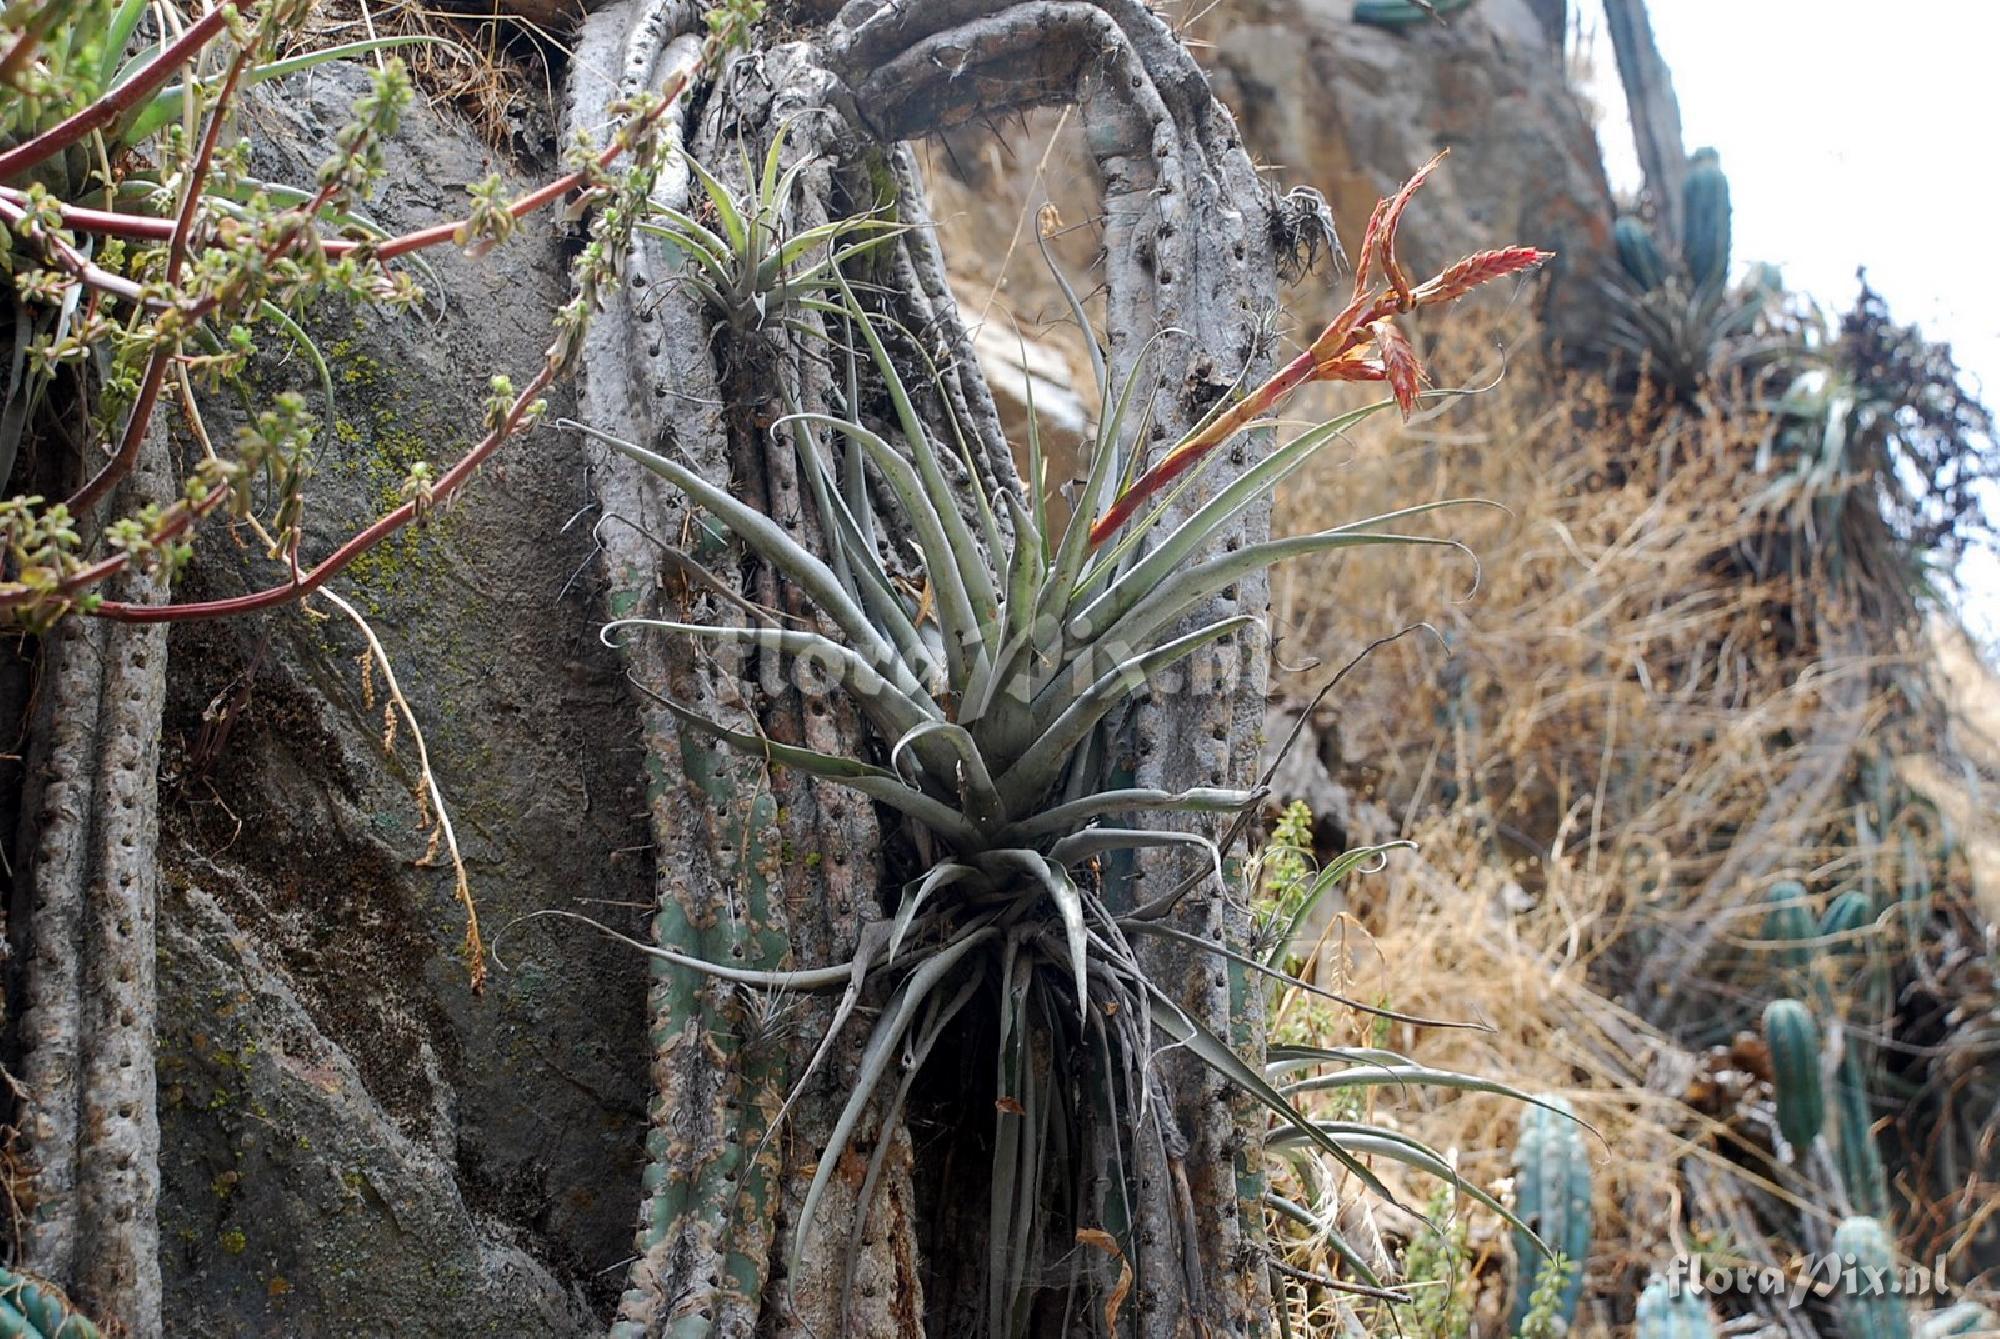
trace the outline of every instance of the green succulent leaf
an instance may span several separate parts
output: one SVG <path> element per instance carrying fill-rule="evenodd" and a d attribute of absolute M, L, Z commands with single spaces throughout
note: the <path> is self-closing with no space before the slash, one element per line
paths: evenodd
<path fill-rule="evenodd" d="M 802 1202 L 793 1244 L 793 1258 L 804 1260 L 816 1219 L 817 1206 L 885 1072 L 896 1057 L 898 1045 L 927 998 L 969 952 L 994 938 L 999 932 L 988 926 L 969 931 L 925 961 L 898 989 L 871 1034 L 853 1081 L 853 1088 L 818 1159 L 818 1166 Z"/>

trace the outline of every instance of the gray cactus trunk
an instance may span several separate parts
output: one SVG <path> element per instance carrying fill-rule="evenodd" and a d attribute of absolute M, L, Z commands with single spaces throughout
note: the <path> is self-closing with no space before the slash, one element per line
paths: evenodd
<path fill-rule="evenodd" d="M 792 123 L 789 152 L 815 160 L 807 179 L 819 217 L 888 203 L 911 228 L 880 268 L 897 316 L 946 372 L 929 412 L 955 414 L 968 433 L 978 489 L 1021 488 L 945 278 L 910 158 L 895 142 L 1030 104 L 1075 101 L 1103 184 L 1104 250 L 1105 322 L 1114 385 L 1144 359 L 1153 447 L 1170 441 L 1265 352 L 1258 337 L 1273 311 L 1266 200 L 1228 118 L 1174 35 L 1139 3 L 960 3 L 849 6 L 812 37 L 742 57 L 711 79 L 680 132 L 689 151 L 718 172 L 760 154 L 778 124 Z M 666 971 L 654 983 L 654 1169 L 618 1333 L 941 1334 L 977 1334 L 989 1261 L 985 1215 L 989 1110 L 969 1109 L 875 1129 L 860 1146 L 891 1145 L 866 1229 L 854 1232 L 854 1188 L 821 1201 L 817 1252 L 781 1266 L 810 1172 L 862 1042 L 857 1034 L 781 1139 L 762 1144 L 772 1104 L 819 1036 L 824 1006 L 779 1045 L 760 1035 L 759 1004 L 731 988 Z M 777 936 L 797 964 L 837 961 L 885 905 L 885 841 L 866 805 L 826 787 L 712 757 L 707 743 L 683 743 L 671 717 L 641 703 L 660 777 L 651 799 L 660 850 L 690 853 L 660 871 L 660 933 L 712 956 L 755 954 L 760 937 Z M 631 286 L 597 327 L 579 408 L 594 427 L 680 455 L 803 532 L 811 527 L 790 448 L 761 429 L 788 401 L 819 410 L 828 392 L 826 367 L 786 332 L 714 331 L 693 294 L 674 289 L 670 252 L 638 257 Z M 1099 1184 L 1068 1229 L 1113 1227 L 1131 1245 L 1134 1280 L 1118 1327 L 1147 1336 L 1258 1333 L 1268 1310 L 1257 1240 L 1242 1194 L 1257 1157 L 1248 1119 L 1218 1082 L 1192 1065 L 1171 1075 L 1172 1110 L 1142 1130 L 1092 1129 Z M 1173 788 L 1241 783 L 1253 768 L 1266 667 L 1258 651 L 1243 648 L 1232 673 L 1158 692 L 1117 737 L 1133 785 Z M 572 87 L 574 124 L 601 125 L 609 98 L 651 85 L 686 51 L 693 6 L 626 0 L 588 22 Z M 858 728 L 842 711 L 813 716 L 789 690 L 712 681 L 688 655 L 653 643 L 630 651 L 635 675 L 724 720 L 824 750 L 853 749 Z M 1093 1333 L 1124 1262 L 1061 1240 L 1030 1275 L 1055 1281 L 1034 1321 L 1035 1333 Z M 620 611 L 700 615 L 673 566 L 638 527 L 614 526 L 604 540 Z M 1213 964 L 1162 957 L 1155 968 L 1210 1025 L 1255 1042 L 1256 1011 Z M 607 460 L 599 470 L 607 515 L 643 516 L 654 536 L 689 532 L 687 506 L 651 477 Z M 1241 936 L 1240 909 L 1212 891 L 1189 899 L 1179 924 L 1207 936 Z M 741 593 L 799 615 L 805 607 L 759 573 Z M 1263 584 L 1243 583 L 1216 614 L 1264 611 Z M 944 1088 L 980 1093 L 976 1057 Z M 1254 541 L 1268 521 L 1259 513 L 1224 543 Z M 1137 880 L 1155 891 L 1168 865 L 1146 863 Z M 618 86 L 589 78 L 590 70 L 621 71 Z M 1112 1184 L 1121 1138 L 1127 1176 Z"/>
<path fill-rule="evenodd" d="M 20 1161 L 28 1209 L 22 1232 L 23 1265 L 44 1277 L 71 1281 L 78 1297 L 102 1317 L 140 1335 L 159 1332 L 161 1300 L 157 1221 L 159 1132 L 154 1096 L 157 775 L 167 656 L 165 628 L 71 622 L 48 639 L 21 804 L 23 873 L 12 914 L 14 951 L 24 956 L 18 1037 L 24 1053 Z M 172 497 L 164 437 L 154 432 L 142 448 L 139 468 L 121 489 L 116 504 L 127 510 Z M 119 598 L 158 604 L 168 595 L 164 578 L 135 573 L 119 578 Z"/>
<path fill-rule="evenodd" d="M 1687 155 L 1683 142 L 1679 109 L 1670 71 L 1655 42 L 1645 0 L 1604 0 L 1605 13 L 1627 106 L 1646 192 L 1652 201 L 1658 233 L 1670 249 L 1677 252 L 1684 239 L 1682 189 L 1687 173 Z"/>
<path fill-rule="evenodd" d="M 782 124 L 790 156 L 808 161 L 800 224 L 886 206 L 909 225 L 869 277 L 941 376 L 920 407 L 965 432 L 972 490 L 1022 487 L 945 275 L 906 140 L 1035 103 L 1075 102 L 1103 187 L 1103 319 L 1114 383 L 1139 368 L 1151 409 L 1146 448 L 1168 443 L 1264 354 L 1274 308 L 1268 197 L 1200 70 L 1141 0 L 802 4 L 780 17 L 789 40 L 735 56 L 679 108 L 673 134 L 725 176 L 758 157 Z M 992 1121 L 991 1055 L 939 1056 L 900 1113 L 877 1113 L 852 1144 L 861 1161 L 884 1149 L 879 1184 L 858 1228 L 861 1175 L 838 1175 L 820 1203 L 817 1246 L 790 1252 L 805 1189 L 860 1058 L 847 1038 L 779 1130 L 777 1108 L 814 1049 L 832 1008 L 657 970 L 649 994 L 650 1106 L 636 1258 L 613 1323 L 617 1335 L 960 1335 L 979 1333 L 990 1269 L 985 1210 Z M 267 1301 L 182 1266 L 163 1317 L 156 1222 L 161 1169 L 153 1077 L 154 796 L 164 637 L 76 623 L 45 647 L 10 920 L 22 1005 L 23 1157 L 35 1193 L 26 1261 L 135 1334 L 252 1332 L 172 1314 L 174 1298 L 253 1315 Z M 1177 1057 L 1162 1058 L 1164 1102 L 1140 1122 L 1115 1111 L 1080 1126 L 1079 1166 L 1093 1169 L 1027 1277 L 1041 1290 L 1031 1331 L 1085 1335 L 1106 1330 L 1106 1301 L 1120 1295 L 1118 1333 L 1245 1335 L 1263 1331 L 1268 1310 L 1255 1191 L 1258 1123 L 1213 1075 Z M 893 894 L 908 835 L 884 828 L 864 798 L 720 753 L 637 694 L 661 940 L 723 963 L 816 966 L 846 957 Z M 719 328 L 674 278 L 673 257 L 654 249 L 635 256 L 628 282 L 593 327 L 577 415 L 596 428 L 672 452 L 817 544 L 792 441 L 768 429 L 791 406 L 828 408 L 845 373 L 835 346 L 782 328 Z M 591 460 L 608 615 L 702 615 L 716 585 L 689 578 L 694 563 L 764 607 L 809 616 L 771 570 L 745 561 L 654 476 L 601 457 Z M 1240 645 L 1221 673 L 1160 686 L 1109 738 L 1129 784 L 1173 789 L 1248 781 L 1258 748 L 1266 665 L 1259 645 Z M 658 640 L 624 651 L 630 675 L 716 718 L 831 752 L 862 741 L 838 699 L 805 697 L 767 663 L 744 673 Z M 572 67 L 569 120 L 601 134 L 620 94 L 657 87 L 667 69 L 688 58 L 701 7 L 687 0 L 626 0 L 587 19 Z M 343 1323 L 369 1325 L 377 1302 L 345 1294 L 337 1243 L 365 1244 L 369 1218 L 344 1219 L 323 1250 L 310 1231 L 272 1244 L 289 1289 Z M 1211 1029 L 1260 1042 L 1256 994 L 1211 961 L 1169 949 L 1151 960 L 1160 983 Z M 429 1150 L 397 1155 L 446 1232 L 416 1234 L 392 1249 L 480 1263 L 520 1258 L 483 1241 Z M 195 979 L 255 949 L 201 887 L 178 892 L 162 926 Z M 1173 915 L 1179 928 L 1208 938 L 1244 938 L 1244 911 L 1217 889 L 1191 894 Z M 499 1299 L 529 1287 L 555 1311 L 555 1285 L 511 1264 L 465 1294 L 504 1311 Z M 326 1097 L 262 1058 L 248 1064 L 250 1082 L 302 1104 Z M 1129 870 L 1122 896 L 1152 897 L 1183 871 L 1148 859 Z M 300 1001 L 270 985 L 240 996 L 305 1028 Z M 1262 579 L 1234 586 L 1212 614 L 1263 613 Z M 259 1192 L 310 1222 L 317 1181 Z M 382 1307 L 423 1271 L 385 1257 Z M 1126 1245 L 1120 1255 L 1073 1245 L 1075 1230 L 1104 1228 Z M 1249 460 L 1236 453 L 1182 504 L 1194 507 Z M 412 1332 L 465 1333 L 449 1300 Z M 1223 544 L 1262 536 L 1267 514 L 1253 509 Z M 304 1166 L 322 1157 L 305 1139 L 271 1148 Z M 202 882 L 222 879 L 221 864 L 199 855 Z"/>

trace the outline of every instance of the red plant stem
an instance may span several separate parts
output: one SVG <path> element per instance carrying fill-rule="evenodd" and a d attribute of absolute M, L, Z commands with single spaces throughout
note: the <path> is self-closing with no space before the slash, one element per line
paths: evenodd
<path fill-rule="evenodd" d="M 293 602 L 317 589 L 374 546 L 418 517 L 420 506 L 413 500 L 380 517 L 311 569 L 296 573 L 290 582 L 240 596 L 194 604 L 155 606 L 105 601 L 94 612 L 97 616 L 128 623 L 172 622 L 227 617 Z M 438 481 L 424 507 L 440 505 L 461 489 L 474 473 L 513 433 L 534 402 L 556 377 L 556 366 L 552 359 L 515 399 L 503 421 Z M 79 589 L 110 574 L 108 570 L 75 587 Z M 98 565 L 123 564 L 123 556 Z M 79 573 L 71 581 L 78 581 L 87 574 Z"/>
<path fill-rule="evenodd" d="M 376 259 L 383 261 L 391 260 L 410 252 L 451 241 L 468 220 L 458 220 L 432 226 L 396 237 L 380 245 L 375 251 Z M 517 199 L 508 206 L 508 212 L 516 219 L 522 218 L 561 197 L 585 179 L 585 173 L 576 170 Z"/>
<path fill-rule="evenodd" d="M 80 516 L 119 483 L 132 469 L 151 421 L 175 349 L 164 339 L 151 353 L 118 450 L 102 469 L 67 501 L 70 514 Z M 182 201 L 170 242 L 166 278 L 169 287 L 175 284 L 184 268 L 205 182 L 209 174 L 227 113 L 241 75 L 248 66 L 249 51 L 238 51 L 230 66 L 186 180 Z"/>
<path fill-rule="evenodd" d="M 111 273 L 96 265 L 58 236 L 45 235 L 37 231 L 33 238 L 46 247 L 59 267 L 84 285 L 134 301 L 142 300 L 143 290 L 133 281 Z M 28 216 L 27 211 L 6 195 L 0 195 L 0 221 L 12 228 Z"/>
<path fill-rule="evenodd" d="M 511 437 L 534 402 L 554 382 L 559 368 L 553 356 L 512 403 L 502 421 L 436 484 L 421 506 L 412 500 L 382 516 L 308 571 L 298 571 L 294 552 L 292 581 L 237 597 L 191 604 L 154 606 L 107 600 L 92 612 L 97 616 L 120 622 L 149 623 L 221 618 L 294 602 L 316 590 L 381 541 L 460 490 L 483 463 Z M 451 240 L 465 219 L 394 238 L 375 250 L 377 258 L 386 259 Z M 559 198 L 580 183 L 586 174 L 577 171 L 522 196 L 508 207 L 518 219 Z M 127 567 L 131 556 L 119 553 L 73 574 L 60 588 L 63 595 L 72 597 Z M 660 102 L 633 133 L 650 126 L 680 97 L 696 72 L 713 57 L 706 48 L 664 88 Z M 176 538 L 215 507 L 227 490 L 219 490 L 198 507 L 185 507 L 156 533 L 155 540 Z M 134 423 L 142 407 L 148 419 L 157 401 L 167 361 L 155 358 L 134 408 Z M 143 225 L 152 239 L 155 221 L 77 209 L 79 225 L 97 222 L 107 231 Z M 325 188 L 298 215 L 298 225 L 285 234 L 273 255 L 289 247 L 300 229 L 327 202 Z M 632 137 L 614 138 L 597 157 L 598 167 L 610 167 L 625 151 Z M 27 592 L 0 597 L 0 610 L 25 602 Z M 186 250 L 183 229 L 177 225 L 169 238 L 178 251 Z M 188 313 L 196 321 L 215 305 L 213 297 Z M 227 107 L 234 80 L 218 102 L 218 113 Z M 152 377 L 156 365 L 163 375 Z"/>
<path fill-rule="evenodd" d="M 1131 486 L 1091 527 L 1088 544 L 1094 549 L 1110 537 L 1157 492 L 1185 472 L 1210 451 L 1258 417 L 1296 387 L 1312 379 L 1318 363 L 1310 349 L 1302 353 L 1197 434 L 1180 443 Z"/>
<path fill-rule="evenodd" d="M 126 113 L 152 94 L 178 68 L 187 61 L 226 25 L 230 11 L 247 8 L 252 0 L 225 0 L 224 4 L 206 14 L 131 79 L 48 130 L 0 154 L 0 181 L 7 181 L 63 151 L 103 125 Z"/>
<path fill-rule="evenodd" d="M 0 61 L 0 84 L 12 85 L 32 54 L 40 45 L 42 34 L 32 27 L 23 32 Z"/>
<path fill-rule="evenodd" d="M 72 230 L 144 241 L 170 241 L 175 229 L 175 220 L 112 211 L 98 210 L 64 204 L 58 206 L 63 223 Z M 345 239 L 323 239 L 317 244 L 329 256 L 339 257 L 367 244 Z M 26 193 L 15 188 L 0 186 L 0 205 L 22 205 L 28 199 Z"/>
<path fill-rule="evenodd" d="M 383 243 L 374 250 L 377 260 L 388 261 L 410 252 L 452 240 L 468 220 L 462 219 L 410 232 Z M 509 204 L 508 213 L 517 220 L 542 208 L 584 183 L 588 173 L 577 170 L 524 194 Z M 672 106 L 686 87 L 694 71 L 708 58 L 705 51 L 693 65 L 677 71 L 673 81 L 664 86 L 658 103 L 644 120 L 632 128 L 632 137 L 648 128 Z M 625 152 L 625 144 L 615 135 L 596 158 L 598 169 L 607 169 Z"/>

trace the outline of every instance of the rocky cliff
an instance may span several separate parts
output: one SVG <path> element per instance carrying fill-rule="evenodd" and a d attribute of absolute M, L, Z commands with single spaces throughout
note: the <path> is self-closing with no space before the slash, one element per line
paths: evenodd
<path fill-rule="evenodd" d="M 483 997 L 469 991 L 450 876 L 425 849 L 406 739 L 386 739 L 383 686 L 361 667 L 362 641 L 346 624 L 286 612 L 174 631 L 163 765 L 159 956 L 163 1262 L 170 1335 L 585 1334 L 600 1328 L 630 1249 L 647 1093 L 643 966 L 628 952 L 576 934 L 514 933 Z M 613 664 L 597 644 L 591 494 L 580 457 L 534 444 L 489 473 L 458 506 L 354 568 L 353 593 L 388 649 L 462 836 L 489 936 L 526 912 L 584 897 L 613 925 L 637 931 L 651 882 L 633 721 Z M 1453 166 L 1413 212 L 1413 257 L 1432 262 L 1469 242 L 1531 241 L 1565 256 L 1544 297 L 1558 330 L 1584 321 L 1584 279 L 1603 250 L 1611 209 L 1588 120 L 1565 86 L 1559 27 L 1547 3 L 1483 0 L 1448 23 L 1395 33 L 1355 25 L 1348 0 L 1238 0 L 1206 14 L 1189 30 L 1275 187 L 1319 186 L 1351 242 L 1374 198 L 1441 147 L 1454 148 Z M 323 475 L 322 540 L 374 512 L 416 459 L 450 456 L 479 416 L 484 374 L 537 364 L 563 284 L 555 236 L 530 225 L 495 266 L 439 260 L 434 308 L 418 319 L 342 314 L 317 331 L 338 391 Z M 1047 314 L 1028 212 L 1048 197 L 1074 229 L 1058 243 L 1079 274 L 1090 269 L 1097 232 L 1074 126 L 1054 112 L 1015 125 L 962 130 L 930 154 L 957 279 L 974 315 L 1016 310 L 1036 337 Z M 400 229 L 446 219 L 488 167 L 478 139 L 441 112 L 418 111 L 394 146 L 379 221 Z M 359 72 L 332 67 L 294 80 L 254 126 L 268 177 L 299 180 L 362 86 Z M 1079 426 L 1091 410 L 1058 333 L 1026 356 L 1046 387 L 1041 403 Z M 234 591 L 227 561 L 209 563 L 189 596 Z M 1337 278 L 1298 289 L 1302 317 Z"/>

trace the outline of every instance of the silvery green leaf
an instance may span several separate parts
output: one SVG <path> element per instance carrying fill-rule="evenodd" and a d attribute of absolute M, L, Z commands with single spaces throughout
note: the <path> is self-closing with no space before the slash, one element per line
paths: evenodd
<path fill-rule="evenodd" d="M 1003 877 L 1002 870 L 1024 875 L 1041 886 L 1056 907 L 1063 925 L 1080 1016 L 1087 1016 L 1088 998 L 1087 954 L 1088 936 L 1084 922 L 1081 892 L 1061 866 L 1035 852 L 1008 848 L 982 852 L 972 857 L 973 863 L 995 878 Z"/>
<path fill-rule="evenodd" d="M 856 423 L 827 414 L 808 412 L 787 416 L 780 424 L 797 422 L 828 427 L 844 435 L 864 449 L 890 483 L 914 530 L 936 598 L 936 608 L 948 661 L 954 665 L 954 678 L 963 683 L 967 672 L 965 658 L 976 651 L 983 628 L 962 581 L 946 526 L 925 490 L 916 470 L 879 435 Z"/>
<path fill-rule="evenodd" d="M 800 585 L 804 593 L 836 624 L 865 659 L 890 668 L 889 678 L 906 694 L 925 691 L 869 620 L 866 614 L 847 594 L 830 568 L 796 541 L 774 521 L 677 462 L 573 420 L 564 419 L 558 425 L 571 427 L 608 445 L 672 483 Z"/>
<path fill-rule="evenodd" d="M 932 956 L 899 987 L 871 1034 L 853 1081 L 852 1091 L 820 1153 L 815 1174 L 803 1200 L 793 1243 L 793 1259 L 805 1259 L 818 1203 L 886 1069 L 895 1058 L 898 1045 L 918 1009 L 943 978 L 968 952 L 992 939 L 998 932 L 987 926 L 968 933 Z"/>
<path fill-rule="evenodd" d="M 945 725 L 937 705 L 924 695 L 909 696 L 898 691 L 857 653 L 815 633 L 766 626 L 757 628 L 689 624 L 657 619 L 629 618 L 607 622 L 600 634 L 606 645 L 616 644 L 610 639 L 615 630 L 628 627 L 650 628 L 704 640 L 754 646 L 792 656 L 818 656 L 831 661 L 843 671 L 841 686 L 846 695 L 886 734 L 906 733 L 930 724 Z"/>
<path fill-rule="evenodd" d="M 891 772 L 858 761 L 785 744 L 726 728 L 671 700 L 647 690 L 641 689 L 684 724 L 729 744 L 742 753 L 854 789 L 905 814 L 962 850 L 980 850 L 986 845 L 983 837 L 961 813 L 913 788 Z"/>
<path fill-rule="evenodd" d="M 1217 813 L 1239 810 L 1253 799 L 1254 792 L 1213 788 L 1197 788 L 1176 792 L 1150 788 L 1135 788 L 1101 792 L 1042 811 L 1003 830 L 995 839 L 1002 843 L 1028 845 L 1040 839 L 1073 831 L 1089 820 L 1103 815 L 1165 810 L 1198 813 Z"/>
<path fill-rule="evenodd" d="M 1217 622 L 1113 666 L 1054 718 L 1040 737 L 998 777 L 999 790 L 1010 814 L 1022 815 L 1057 782 L 1079 744 L 1109 711 L 1145 686 L 1146 681 L 1204 646 L 1258 622 L 1246 615 Z M 1044 691 L 1044 697 L 1070 687 L 1057 679 Z"/>

